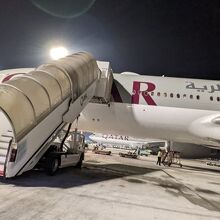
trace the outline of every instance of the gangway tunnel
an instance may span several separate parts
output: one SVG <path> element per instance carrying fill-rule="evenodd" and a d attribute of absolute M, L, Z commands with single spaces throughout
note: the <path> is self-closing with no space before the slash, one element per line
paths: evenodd
<path fill-rule="evenodd" d="M 48 149 L 51 143 L 56 137 L 59 132 L 69 123 L 73 122 L 88 103 L 95 95 L 96 88 L 100 73 L 97 63 L 91 54 L 84 52 L 80 52 L 50 63 L 41 65 L 33 71 L 26 74 L 18 75 L 14 78 L 1 84 L 0 85 L 0 176 L 9 177 L 13 177 L 33 168 Z"/>

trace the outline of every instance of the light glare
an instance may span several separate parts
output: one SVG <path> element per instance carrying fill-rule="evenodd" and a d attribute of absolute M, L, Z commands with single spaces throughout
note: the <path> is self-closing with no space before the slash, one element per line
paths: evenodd
<path fill-rule="evenodd" d="M 57 60 L 64 57 L 68 55 L 68 50 L 66 48 L 62 47 L 54 47 L 56 48 L 52 48 L 50 51 L 50 56 L 53 60 Z"/>

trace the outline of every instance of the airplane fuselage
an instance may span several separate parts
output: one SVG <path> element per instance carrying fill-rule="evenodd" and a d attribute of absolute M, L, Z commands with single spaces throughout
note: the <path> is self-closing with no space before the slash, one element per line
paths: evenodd
<path fill-rule="evenodd" d="M 81 115 L 79 122 L 79 128 L 84 130 L 98 132 L 105 134 L 118 134 L 132 136 L 138 138 L 148 138 L 163 139 L 181 142 L 215 146 L 220 146 L 220 84 L 216 81 L 209 80 L 187 79 L 163 77 L 134 75 L 124 74 L 114 74 L 114 81 L 112 89 L 112 100 L 109 105 L 94 103 L 89 103 Z"/>
<path fill-rule="evenodd" d="M 90 139 L 95 142 L 99 144 L 103 144 L 118 145 L 123 145 L 137 147 L 137 146 L 139 147 L 145 145 L 150 142 L 153 143 L 153 142 L 157 142 L 157 144 L 159 140 L 145 139 L 139 139 L 127 136 L 120 135 L 104 134 L 97 134 L 97 133 L 89 136 Z M 162 139 L 161 142 L 163 142 Z"/>

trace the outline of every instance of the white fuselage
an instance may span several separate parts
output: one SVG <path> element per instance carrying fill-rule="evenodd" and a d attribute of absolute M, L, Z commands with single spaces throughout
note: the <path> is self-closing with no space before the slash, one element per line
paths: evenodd
<path fill-rule="evenodd" d="M 151 142 L 158 142 L 158 140 L 146 139 L 137 139 L 132 137 L 120 135 L 114 135 L 110 134 L 106 135 L 102 134 L 96 134 L 98 133 L 89 136 L 89 138 L 93 141 L 100 144 L 120 145 L 136 147 L 140 147 L 147 144 L 147 143 Z"/>
<path fill-rule="evenodd" d="M 114 74 L 114 83 L 112 91 L 112 100 L 109 105 L 93 103 L 89 103 L 82 113 L 78 124 L 80 129 L 90 131 L 106 134 L 110 133 L 131 136 L 144 139 L 145 138 L 163 139 L 181 142 L 208 145 L 218 147 L 220 146 L 220 86 L 217 81 L 208 80 L 188 79 L 148 76 L 122 74 Z"/>

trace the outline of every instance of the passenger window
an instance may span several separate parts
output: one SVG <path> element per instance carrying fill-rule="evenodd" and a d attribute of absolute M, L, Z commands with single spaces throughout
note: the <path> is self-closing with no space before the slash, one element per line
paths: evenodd
<path fill-rule="evenodd" d="M 193 99 L 193 95 L 190 95 L 190 99 Z"/>
<path fill-rule="evenodd" d="M 213 101 L 213 96 L 210 96 L 210 100 Z"/>
<path fill-rule="evenodd" d="M 185 95 L 184 93 L 183 98 L 186 98 L 186 94 Z"/>
<path fill-rule="evenodd" d="M 159 93 L 158 91 L 157 96 L 160 96 L 160 92 Z"/>
<path fill-rule="evenodd" d="M 165 97 L 167 97 L 167 93 L 165 91 L 164 96 Z"/>
<path fill-rule="evenodd" d="M 155 95 L 154 94 L 154 92 L 151 92 L 151 96 Z"/>
<path fill-rule="evenodd" d="M 177 94 L 177 98 L 180 98 L 180 94 Z"/>
<path fill-rule="evenodd" d="M 170 93 L 170 97 L 173 98 L 173 93 Z"/>
<path fill-rule="evenodd" d="M 198 101 L 200 98 L 200 96 L 198 95 L 196 97 Z"/>
<path fill-rule="evenodd" d="M 220 101 L 220 97 L 217 97 L 217 101 L 219 102 Z"/>

